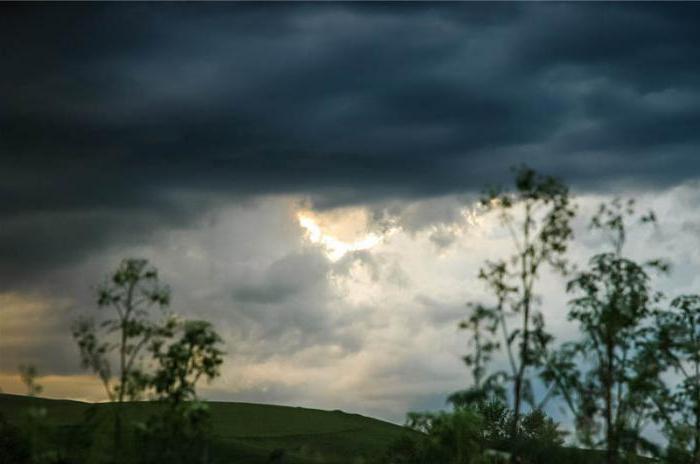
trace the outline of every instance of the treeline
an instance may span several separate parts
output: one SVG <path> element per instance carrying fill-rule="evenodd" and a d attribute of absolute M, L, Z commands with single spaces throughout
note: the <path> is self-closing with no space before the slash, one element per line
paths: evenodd
<path fill-rule="evenodd" d="M 485 213 L 495 214 L 512 241 L 512 255 L 487 261 L 477 274 L 491 295 L 490 301 L 469 302 L 469 315 L 459 326 L 469 334 L 470 350 L 463 360 L 472 372 L 473 385 L 448 397 L 455 410 L 438 414 L 410 414 L 408 424 L 427 435 L 400 444 L 384 458 L 384 462 L 438 462 L 461 463 L 496 462 L 548 463 L 561 458 L 569 461 L 613 464 L 644 461 L 649 458 L 669 463 L 700 464 L 700 295 L 666 296 L 655 288 L 654 278 L 671 270 L 668 262 L 660 258 L 640 262 L 627 255 L 625 247 L 632 227 L 658 227 L 654 212 L 638 213 L 634 200 L 616 200 L 601 205 L 590 221 L 590 233 L 598 235 L 606 245 L 579 270 L 568 260 L 568 251 L 574 236 L 571 224 L 578 211 L 566 186 L 556 179 L 523 167 L 516 171 L 514 187 L 509 190 L 492 189 L 485 194 L 480 203 Z M 557 344 L 554 335 L 547 331 L 539 280 L 545 269 L 559 274 L 569 296 L 568 317 L 579 329 L 580 339 Z M 554 398 L 566 406 L 575 427 L 573 441 L 578 447 L 595 451 L 584 453 L 562 447 L 565 438 L 555 423 L 544 415 L 543 410 Z M 652 427 L 660 430 L 666 438 L 665 447 L 651 441 L 643 434 Z M 497 369 L 492 362 L 496 354 L 505 358 L 506 369 Z"/>

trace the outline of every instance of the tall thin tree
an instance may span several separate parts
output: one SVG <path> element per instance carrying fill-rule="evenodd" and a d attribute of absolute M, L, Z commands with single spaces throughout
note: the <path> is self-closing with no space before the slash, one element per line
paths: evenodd
<path fill-rule="evenodd" d="M 479 277 L 495 297 L 495 304 L 473 304 L 474 310 L 467 324 L 463 324 L 463 328 L 474 329 L 480 319 L 488 322 L 490 326 L 501 333 L 509 364 L 510 371 L 501 373 L 511 384 L 514 415 L 512 423 L 512 436 L 518 435 L 523 400 L 527 402 L 535 409 L 541 405 L 535 401 L 530 377 L 532 368 L 539 365 L 538 356 L 533 343 L 533 337 L 538 334 L 540 339 L 547 338 L 542 315 L 538 310 L 540 299 L 536 291 L 536 283 L 544 266 L 565 274 L 567 270 L 566 252 L 573 233 L 570 223 L 575 214 L 575 206 L 572 202 L 568 188 L 554 177 L 541 175 L 526 166 L 516 170 L 514 190 L 490 190 L 482 199 L 480 203 L 485 210 L 494 212 L 510 236 L 515 251 L 512 255 L 497 261 L 487 261 L 479 273 Z M 468 356 L 465 360 L 469 364 L 474 364 L 478 359 Z M 483 367 L 479 365 L 479 375 L 483 376 Z"/>

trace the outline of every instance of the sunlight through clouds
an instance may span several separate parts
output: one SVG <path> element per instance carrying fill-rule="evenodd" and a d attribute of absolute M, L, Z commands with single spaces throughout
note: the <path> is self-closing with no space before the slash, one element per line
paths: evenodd
<path fill-rule="evenodd" d="M 337 238 L 324 230 L 317 222 L 314 213 L 307 211 L 301 211 L 297 213 L 297 217 L 299 224 L 305 231 L 305 237 L 311 242 L 315 244 L 320 244 L 324 249 L 328 257 L 333 261 L 337 261 L 349 252 L 355 251 L 368 250 L 376 246 L 382 242 L 385 235 L 381 235 L 371 232 L 364 235 L 353 241 L 345 241 Z"/>

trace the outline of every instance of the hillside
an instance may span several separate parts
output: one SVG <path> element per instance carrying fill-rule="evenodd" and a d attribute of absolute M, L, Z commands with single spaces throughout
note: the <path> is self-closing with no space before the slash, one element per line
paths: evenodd
<path fill-rule="evenodd" d="M 359 415 L 342 412 L 259 404 L 224 402 L 210 402 L 214 440 L 214 452 L 218 461 L 255 464 L 268 462 L 271 452 L 281 449 L 285 450 L 286 462 L 299 464 L 316 462 L 343 463 L 352 463 L 381 452 L 389 443 L 406 431 L 403 427 Z M 0 412 L 11 422 L 19 422 L 29 408 L 45 408 L 47 412 L 46 423 L 51 428 L 71 431 L 87 420 L 97 424 L 110 422 L 101 419 L 110 417 L 109 411 L 115 405 L 106 403 L 96 404 L 64 400 L 54 400 L 6 394 L 0 394 Z M 127 403 L 126 414 L 128 420 L 135 421 L 146 418 L 157 405 L 152 402 Z"/>

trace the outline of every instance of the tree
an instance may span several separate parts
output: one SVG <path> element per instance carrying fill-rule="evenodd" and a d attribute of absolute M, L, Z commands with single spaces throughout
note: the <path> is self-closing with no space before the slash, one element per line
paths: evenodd
<path fill-rule="evenodd" d="M 649 348 L 650 338 L 649 318 L 662 295 L 653 291 L 648 270 L 668 271 L 668 265 L 659 259 L 640 264 L 623 255 L 628 220 L 635 218 L 634 201 L 623 202 L 617 199 L 609 204 L 603 204 L 591 222 L 591 227 L 606 233 L 613 251 L 600 253 L 591 258 L 588 269 L 579 273 L 568 283 L 567 291 L 579 295 L 570 302 L 569 319 L 577 322 L 583 336 L 582 340 L 565 344 L 556 352 L 548 356 L 543 379 L 557 388 L 576 417 L 577 428 L 592 441 L 599 430 L 597 421 L 602 419 L 607 464 L 617 463 L 620 451 L 636 452 L 639 448 L 651 446 L 641 438 L 641 430 L 654 406 L 650 395 L 656 388 L 660 365 L 656 363 Z M 656 222 L 653 212 L 639 218 L 643 224 Z"/>
<path fill-rule="evenodd" d="M 170 300 L 170 289 L 159 282 L 157 270 L 144 259 L 125 259 L 120 264 L 111 277 L 98 287 L 98 308 L 111 311 L 111 317 L 106 318 L 98 325 L 91 319 L 80 319 L 74 324 L 73 335 L 79 346 L 82 366 L 93 370 L 100 378 L 110 401 L 122 403 L 126 400 L 140 399 L 149 385 L 141 364 L 143 351 L 153 340 L 168 334 L 170 323 L 153 322 L 150 312 L 156 307 L 162 310 L 168 307 Z M 121 408 L 117 407 L 115 418 L 115 443 L 118 447 L 121 440 Z M 117 356 L 118 368 L 115 377 L 112 373 L 111 362 L 113 354 Z"/>
<path fill-rule="evenodd" d="M 663 425 L 669 441 L 669 448 L 676 457 L 676 462 L 700 463 L 700 295 L 683 295 L 672 300 L 670 311 L 658 311 L 656 315 L 656 342 L 654 346 L 656 355 L 661 355 L 666 367 L 680 377 L 679 382 L 670 390 L 660 385 L 656 395 L 658 411 L 658 418 Z"/>
<path fill-rule="evenodd" d="M 201 379 L 210 381 L 219 375 L 223 357 L 221 349 L 222 340 L 208 321 L 184 320 L 163 312 L 164 318 L 156 319 L 151 314 L 154 307 L 165 311 L 170 301 L 170 289 L 159 282 L 157 270 L 144 259 L 124 259 L 109 279 L 98 288 L 98 305 L 100 309 L 110 309 L 112 314 L 98 325 L 91 319 L 81 319 L 76 322 L 73 333 L 80 349 L 82 366 L 93 370 L 101 379 L 110 400 L 117 403 L 146 398 L 154 399 L 161 403 L 156 413 L 135 427 L 143 447 L 137 451 L 138 459 L 144 462 L 199 462 L 205 449 L 209 418 L 207 406 L 197 398 L 196 387 Z M 121 408 L 117 406 L 115 418 L 115 445 L 120 446 L 122 433 Z M 119 369 L 114 376 L 111 366 L 115 358 Z"/>
<path fill-rule="evenodd" d="M 498 372 L 486 377 L 487 382 L 482 386 L 494 386 L 494 379 L 506 379 L 511 383 L 514 414 L 511 435 L 516 436 L 519 432 L 520 418 L 523 400 L 529 403 L 532 409 L 538 409 L 549 395 L 539 402 L 535 401 L 530 377 L 532 368 L 540 367 L 539 353 L 534 349 L 533 337 L 537 335 L 540 340 L 553 339 L 544 330 L 544 319 L 538 309 L 540 302 L 535 286 L 543 266 L 548 266 L 558 272 L 565 274 L 567 270 L 566 251 L 573 234 L 570 222 L 576 212 L 566 186 L 552 176 L 543 176 L 525 166 L 516 171 L 514 191 L 491 190 L 479 202 L 485 210 L 495 212 L 510 235 L 515 251 L 510 257 L 496 261 L 487 261 L 479 273 L 479 277 L 495 297 L 495 302 L 489 305 L 480 303 L 472 304 L 472 315 L 461 327 L 472 331 L 476 338 L 477 332 L 487 328 L 486 334 L 494 335 L 499 330 L 503 342 L 495 345 L 493 341 L 476 341 L 475 353 L 464 358 L 466 363 L 474 369 L 476 387 L 482 387 L 479 383 L 484 374 L 484 365 L 492 351 L 501 346 L 505 347 L 511 371 Z M 512 319 L 516 320 L 512 327 Z"/>

